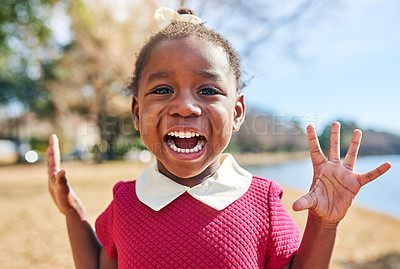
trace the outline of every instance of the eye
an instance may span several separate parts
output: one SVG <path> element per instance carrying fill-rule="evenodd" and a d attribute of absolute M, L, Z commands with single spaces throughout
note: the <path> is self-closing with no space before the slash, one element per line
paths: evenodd
<path fill-rule="evenodd" d="M 157 87 L 151 91 L 151 94 L 161 94 L 159 95 L 172 94 L 173 92 L 173 91 L 170 87 L 164 86 L 160 86 L 158 87 Z"/>
<path fill-rule="evenodd" d="M 213 86 L 208 85 L 203 88 L 199 90 L 199 94 L 202 95 L 216 95 L 221 94 L 221 91 L 220 90 Z"/>

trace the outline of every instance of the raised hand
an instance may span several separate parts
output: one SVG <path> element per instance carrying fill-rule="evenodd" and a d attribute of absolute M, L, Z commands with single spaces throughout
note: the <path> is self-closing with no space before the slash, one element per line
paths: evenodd
<path fill-rule="evenodd" d="M 352 140 L 346 155 L 342 164 L 340 157 L 340 123 L 334 122 L 331 127 L 330 141 L 328 155 L 328 159 L 326 159 L 321 149 L 315 129 L 311 126 L 307 126 L 307 133 L 314 173 L 313 177 L 313 181 L 309 192 L 297 200 L 293 205 L 294 211 L 299 211 L 307 209 L 322 221 L 329 223 L 336 223 L 343 219 L 352 202 L 362 186 L 372 181 L 386 172 L 391 167 L 390 163 L 386 162 L 375 169 L 363 174 L 358 174 L 353 171 L 361 139 L 362 134 L 360 130 L 355 130 L 353 134 Z"/>
<path fill-rule="evenodd" d="M 86 212 L 81 202 L 70 187 L 68 183 L 66 178 L 66 174 L 65 170 L 60 169 L 61 160 L 60 155 L 59 142 L 57 136 L 54 134 L 49 137 L 49 145 L 47 149 L 48 182 L 49 191 L 56 205 L 63 214 L 65 215 L 78 213 L 82 219 L 86 219 Z"/>

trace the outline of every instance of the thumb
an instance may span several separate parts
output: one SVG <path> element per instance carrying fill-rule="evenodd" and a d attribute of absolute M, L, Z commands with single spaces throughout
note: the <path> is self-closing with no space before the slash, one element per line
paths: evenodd
<path fill-rule="evenodd" d="M 62 192 L 67 193 L 70 191 L 69 185 L 66 176 L 66 171 L 64 170 L 60 170 L 57 174 L 56 180 L 57 184 L 57 186 Z"/>
<path fill-rule="evenodd" d="M 312 208 L 314 207 L 314 200 L 311 194 L 309 192 L 298 199 L 293 203 L 292 207 L 294 211 L 300 211 Z"/>
<path fill-rule="evenodd" d="M 67 182 L 66 175 L 66 171 L 63 169 L 61 170 L 57 173 L 56 182 L 60 184 L 66 184 Z"/>

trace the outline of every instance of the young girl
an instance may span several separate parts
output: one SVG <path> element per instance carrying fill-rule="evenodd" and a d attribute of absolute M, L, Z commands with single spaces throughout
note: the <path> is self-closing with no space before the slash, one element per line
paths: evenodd
<path fill-rule="evenodd" d="M 118 183 L 113 190 L 114 200 L 96 222 L 96 235 L 89 225 L 86 210 L 67 182 L 65 170 L 60 170 L 60 156 L 57 137 L 52 135 L 49 142 L 48 155 L 49 190 L 57 207 L 65 215 L 76 268 L 311 268 L 328 268 L 333 248 L 338 223 L 343 219 L 355 196 L 362 186 L 380 176 L 390 168 L 390 164 L 386 163 L 365 174 L 355 174 L 353 170 L 361 138 L 361 131 L 356 130 L 344 161 L 340 162 L 339 141 L 339 123 L 332 124 L 328 158 L 323 155 L 314 128 L 308 125 L 307 133 L 314 173 L 310 191 L 293 204 L 293 209 L 297 211 L 308 209 L 309 213 L 306 227 L 300 244 L 300 231 L 281 203 L 282 190 L 275 182 L 252 175 L 240 167 L 230 155 L 221 154 L 229 142 L 233 131 L 237 131 L 244 120 L 245 108 L 241 87 L 239 58 L 226 40 L 215 32 L 198 23 L 199 19 L 189 14 L 172 13 L 174 21 L 150 39 L 138 55 L 135 72 L 130 87 L 133 93 L 132 112 L 135 127 L 139 130 L 144 143 L 157 159 L 136 181 Z"/>

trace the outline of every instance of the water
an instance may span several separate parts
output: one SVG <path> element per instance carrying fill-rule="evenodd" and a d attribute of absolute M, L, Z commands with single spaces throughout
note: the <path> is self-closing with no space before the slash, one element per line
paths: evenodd
<path fill-rule="evenodd" d="M 354 171 L 358 173 L 364 173 L 375 168 L 388 160 L 392 165 L 391 169 L 382 176 L 362 187 L 361 191 L 357 195 L 355 199 L 354 204 L 361 207 L 378 212 L 390 215 L 396 218 L 400 219 L 400 155 L 386 155 L 382 156 L 376 156 L 358 157 Z M 265 177 L 276 181 L 284 187 L 288 187 L 305 192 L 309 189 L 312 179 L 312 165 L 310 160 L 303 160 L 299 161 L 294 161 L 275 165 L 253 166 L 244 167 L 253 174 Z"/>

